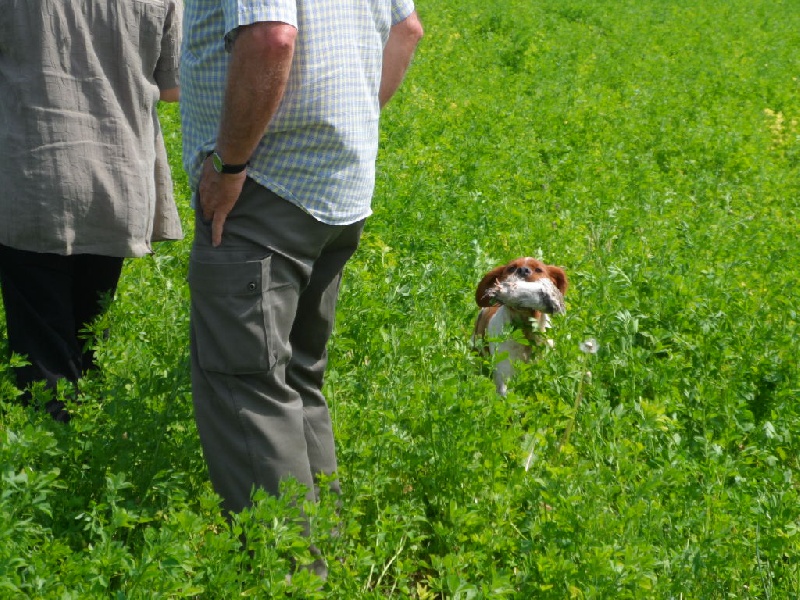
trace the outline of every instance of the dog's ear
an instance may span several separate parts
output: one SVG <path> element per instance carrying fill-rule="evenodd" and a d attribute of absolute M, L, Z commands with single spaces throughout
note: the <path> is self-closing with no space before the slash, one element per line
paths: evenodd
<path fill-rule="evenodd" d="M 491 270 L 484 276 L 478 285 L 476 290 L 475 299 L 478 306 L 483 307 L 491 306 L 492 304 L 489 298 L 485 297 L 487 290 L 494 285 L 497 280 L 501 278 L 507 265 L 502 265 Z"/>
<path fill-rule="evenodd" d="M 556 287 L 562 294 L 562 295 L 566 293 L 568 286 L 568 281 L 564 270 L 559 267 L 547 265 L 546 268 L 547 275 L 555 282 Z"/>

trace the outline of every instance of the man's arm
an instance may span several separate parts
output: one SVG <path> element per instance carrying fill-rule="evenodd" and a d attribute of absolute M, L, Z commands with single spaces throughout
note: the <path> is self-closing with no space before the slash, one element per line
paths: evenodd
<path fill-rule="evenodd" d="M 257 146 L 282 99 L 291 67 L 297 30 L 293 26 L 278 22 L 262 22 L 240 28 L 231 53 L 223 111 L 217 141 L 216 150 L 226 163 L 239 164 L 247 162 Z"/>
<path fill-rule="evenodd" d="M 281 22 L 262 22 L 239 28 L 231 53 L 222 114 L 215 149 L 226 164 L 242 164 L 248 162 L 282 100 L 291 68 L 297 31 L 295 27 Z M 204 218 L 212 221 L 212 244 L 217 247 L 221 242 L 224 222 L 239 196 L 246 177 L 246 170 L 239 174 L 219 174 L 213 168 L 210 160 L 205 160 L 199 188 L 200 203 Z"/>
<path fill-rule="evenodd" d="M 411 61 L 415 49 L 423 35 L 423 28 L 415 10 L 404 20 L 392 26 L 388 40 L 383 53 L 383 64 L 379 98 L 381 109 L 385 106 L 400 86 Z"/>

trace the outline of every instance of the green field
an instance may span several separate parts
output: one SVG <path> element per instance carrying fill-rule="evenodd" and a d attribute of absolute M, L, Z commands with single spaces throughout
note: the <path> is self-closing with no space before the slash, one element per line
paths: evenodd
<path fill-rule="evenodd" d="M 185 279 L 191 234 L 189 192 L 180 164 L 180 126 L 175 106 L 164 107 L 163 115 L 187 240 L 159 246 L 155 255 L 127 263 L 116 302 L 100 327 L 111 326 L 112 336 L 97 349 L 104 371 L 84 383 L 76 417 L 67 427 L 16 403 L 9 366 L 0 364 L 0 599 L 297 598 L 785 599 L 800 597 L 800 343 L 798 336 L 800 233 L 800 4 L 795 0 L 494 0 L 420 0 L 417 7 L 427 31 L 405 85 L 385 111 L 374 210 L 359 250 L 346 271 L 326 386 L 338 438 L 343 496 L 311 507 L 315 542 L 329 559 L 330 579 L 321 591 L 308 575 L 285 581 L 290 557 L 309 558 L 295 508 L 273 498 L 259 498 L 255 509 L 229 526 L 220 514 L 206 475 L 192 414 L 188 364 L 188 292 Z M 475 285 L 485 271 L 520 255 L 532 255 L 564 267 L 570 279 L 566 315 L 553 318 L 555 347 L 519 370 L 507 399 L 497 397 L 485 363 L 470 350 Z M 597 354 L 581 353 L 580 343 L 594 337 L 600 345 Z"/>

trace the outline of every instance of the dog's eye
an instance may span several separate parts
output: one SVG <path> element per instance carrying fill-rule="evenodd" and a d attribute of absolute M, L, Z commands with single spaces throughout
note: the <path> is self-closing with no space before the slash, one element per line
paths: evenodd
<path fill-rule="evenodd" d="M 534 269 L 536 273 L 543 273 L 544 271 L 541 267 L 537 267 Z"/>
<path fill-rule="evenodd" d="M 515 272 L 516 268 L 514 266 L 510 266 L 506 268 L 507 273 L 511 273 Z"/>

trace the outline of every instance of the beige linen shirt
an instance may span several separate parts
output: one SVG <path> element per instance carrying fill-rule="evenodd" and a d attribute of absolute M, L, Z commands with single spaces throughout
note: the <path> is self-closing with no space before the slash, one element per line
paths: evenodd
<path fill-rule="evenodd" d="M 0 244 L 28 251 L 62 254 L 90 253 L 111 256 L 141 256 L 151 251 L 151 241 L 182 237 L 156 109 L 160 90 L 177 87 L 181 21 L 181 0 L 0 0 Z"/>

